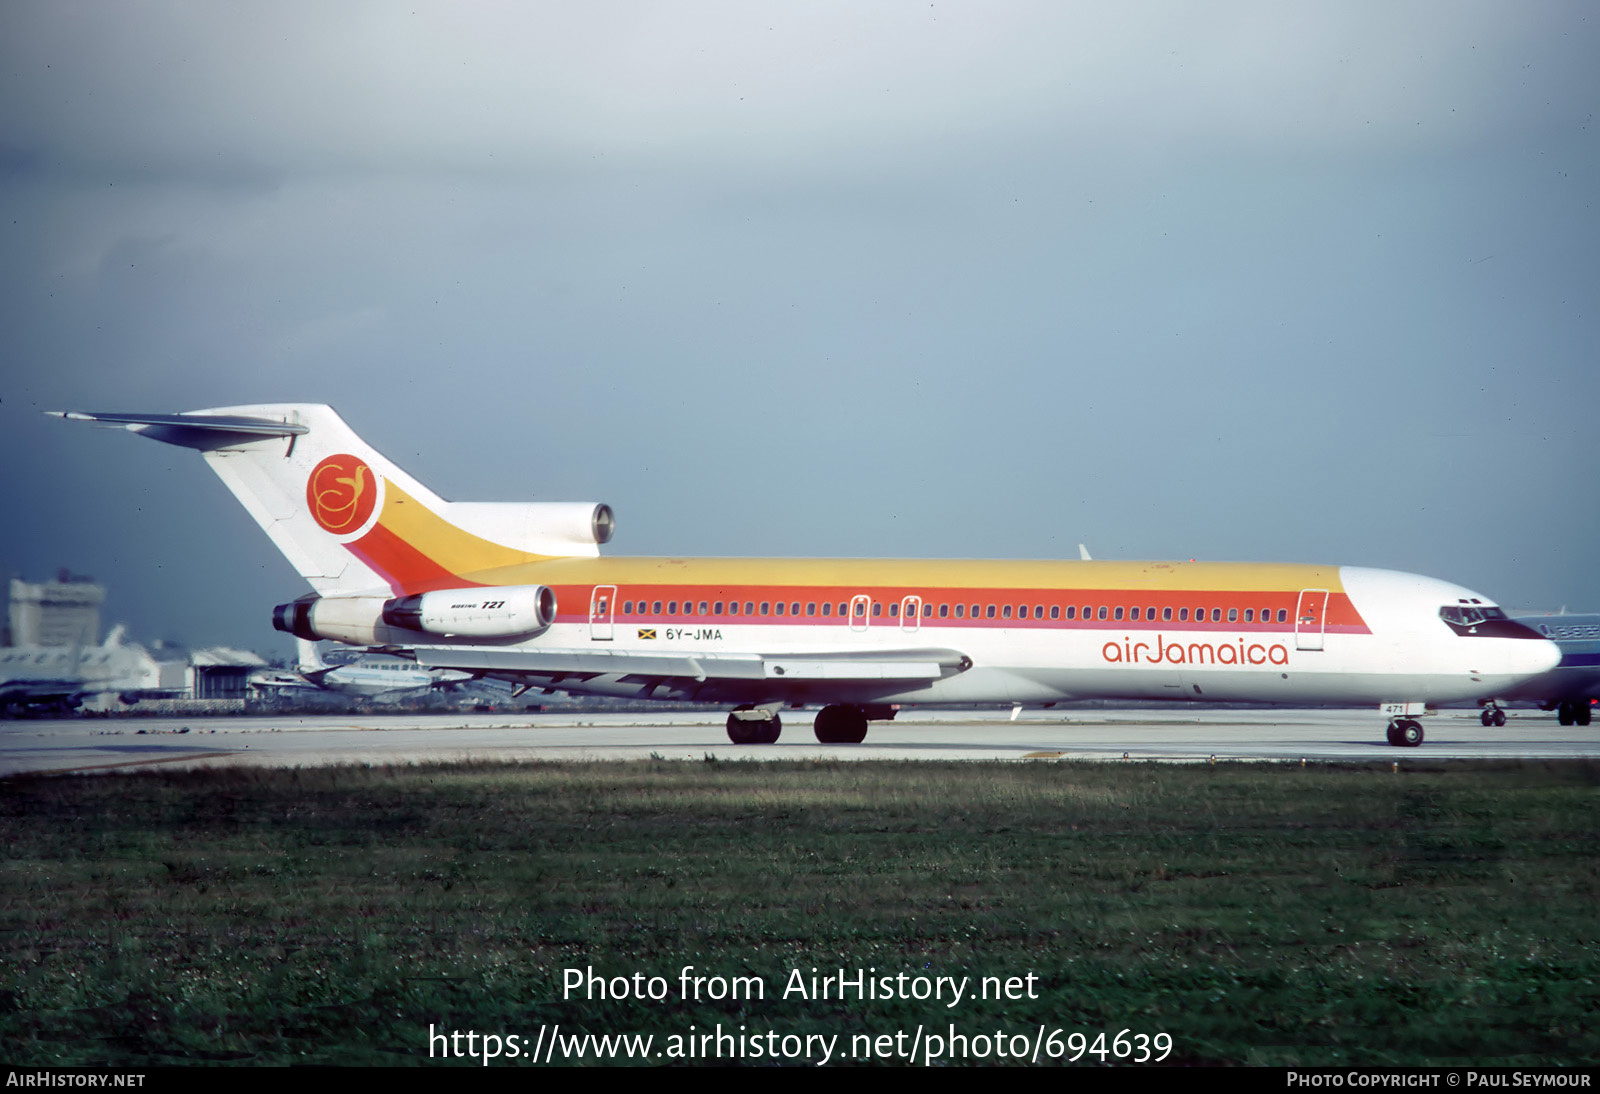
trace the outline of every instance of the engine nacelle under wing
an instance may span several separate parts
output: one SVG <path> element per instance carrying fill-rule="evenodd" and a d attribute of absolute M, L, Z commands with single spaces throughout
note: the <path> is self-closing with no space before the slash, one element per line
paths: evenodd
<path fill-rule="evenodd" d="M 368 596 L 342 597 L 307 597 L 274 608 L 274 628 L 311 641 L 326 639 L 361 645 L 377 645 L 414 640 L 418 632 L 440 637 L 509 638 L 537 635 L 549 627 L 556 617 L 555 592 L 544 586 L 504 586 L 440 590 L 396 598 Z"/>

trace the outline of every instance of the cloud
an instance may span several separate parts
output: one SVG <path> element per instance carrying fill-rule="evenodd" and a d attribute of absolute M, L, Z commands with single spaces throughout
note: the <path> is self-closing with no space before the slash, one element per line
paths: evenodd
<path fill-rule="evenodd" d="M 1587 552 L 1599 519 L 1579 504 L 1600 284 L 1594 65 L 1600 29 L 1583 4 L 923 3 L 13 4 L 0 9 L 0 317 L 8 336 L 0 457 L 41 474 L 2 508 L 34 515 L 12 542 L 12 563 L 33 574 L 67 563 L 139 590 L 151 618 L 181 601 L 196 618 L 228 599 L 236 645 L 259 641 L 259 606 L 285 600 L 287 571 L 186 454 L 125 437 L 88 438 L 26 415 L 56 407 L 170 410 L 277 400 L 330 401 L 373 442 L 448 497 L 480 499 L 599 497 L 619 506 L 622 552 L 1072 555 L 1086 537 L 1105 555 L 1325 558 L 1431 572 L 1524 600 L 1600 602 Z M 150 578 L 151 559 L 169 559 L 181 589 Z"/>
<path fill-rule="evenodd" d="M 730 3 L 419 5 L 368 3 L 26 5 L 8 9 L 0 135 L 20 155 L 88 172 L 185 177 L 212 185 L 271 187 L 287 172 L 394 170 L 534 174 L 577 167 L 607 156 L 622 164 L 690 158 L 752 169 L 818 168 L 881 148 L 936 156 L 998 132 L 1045 131 L 1064 146 L 1154 152 L 1166 146 L 1329 152 L 1460 145 L 1517 127 L 1562 124 L 1586 35 L 1575 35 L 1565 54 L 1548 48 L 1575 15 L 1566 4 L 1124 4 Z"/>

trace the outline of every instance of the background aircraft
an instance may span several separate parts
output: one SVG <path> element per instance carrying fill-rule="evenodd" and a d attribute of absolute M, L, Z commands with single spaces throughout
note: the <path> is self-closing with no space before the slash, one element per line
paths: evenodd
<path fill-rule="evenodd" d="M 415 662 L 383 654 L 365 654 L 331 664 L 323 658 L 317 643 L 299 637 L 296 641 L 299 658 L 293 672 L 257 676 L 253 686 L 278 690 L 309 688 L 341 694 L 361 700 L 380 702 L 395 702 L 425 694 L 431 690 L 453 688 L 472 679 L 472 674 L 453 670 L 431 670 L 420 668 Z"/>
<path fill-rule="evenodd" d="M 147 652 L 137 646 L 123 645 L 123 627 L 114 627 L 101 646 L 21 646 L 0 648 L 0 710 L 10 707 L 44 707 L 69 711 L 98 696 L 114 695 L 132 702 L 144 691 L 157 687 L 160 669 Z"/>
<path fill-rule="evenodd" d="M 1591 725 L 1592 701 L 1600 696 L 1600 614 L 1569 614 L 1520 615 L 1516 619 L 1555 642 L 1561 651 L 1561 662 L 1557 667 L 1513 689 L 1504 698 L 1537 701 L 1544 710 L 1556 709 L 1561 725 Z M 1485 725 L 1491 712 L 1485 710 Z M 1496 721 L 1503 725 L 1503 716 Z"/>

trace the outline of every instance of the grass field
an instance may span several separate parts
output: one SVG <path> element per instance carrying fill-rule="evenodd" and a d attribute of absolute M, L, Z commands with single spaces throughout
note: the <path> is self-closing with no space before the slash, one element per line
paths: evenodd
<path fill-rule="evenodd" d="M 1591 1063 L 1600 1058 L 1599 764 L 1501 765 L 1409 762 L 1402 769 L 1295 765 L 675 763 L 250 770 L 0 781 L 0 1031 L 8 1064 L 426 1063 L 430 1028 L 533 1036 L 559 1022 L 563 1034 L 731 1032 L 841 1035 L 835 1063 L 856 1035 L 954 1027 L 967 1034 L 1170 1033 L 1169 1063 Z M 792 970 L 973 978 L 962 1003 L 781 997 Z M 592 967 L 603 976 L 659 975 L 670 990 L 662 1001 L 562 998 L 563 969 Z M 679 973 L 691 964 L 699 975 L 759 977 L 764 999 L 685 999 Z M 1038 976 L 1036 998 L 973 999 L 979 977 Z"/>

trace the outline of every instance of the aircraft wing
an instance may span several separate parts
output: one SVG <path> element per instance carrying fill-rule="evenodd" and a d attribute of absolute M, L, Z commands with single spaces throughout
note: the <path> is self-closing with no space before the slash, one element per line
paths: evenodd
<path fill-rule="evenodd" d="M 457 669 L 504 678 L 624 677 L 644 685 L 667 681 L 772 683 L 781 689 L 781 684 L 823 682 L 906 682 L 935 680 L 965 671 L 973 665 L 969 657 L 952 649 L 925 649 L 777 654 L 672 651 L 661 654 L 591 649 L 550 649 L 544 650 L 418 647 L 414 655 L 423 667 Z"/>

